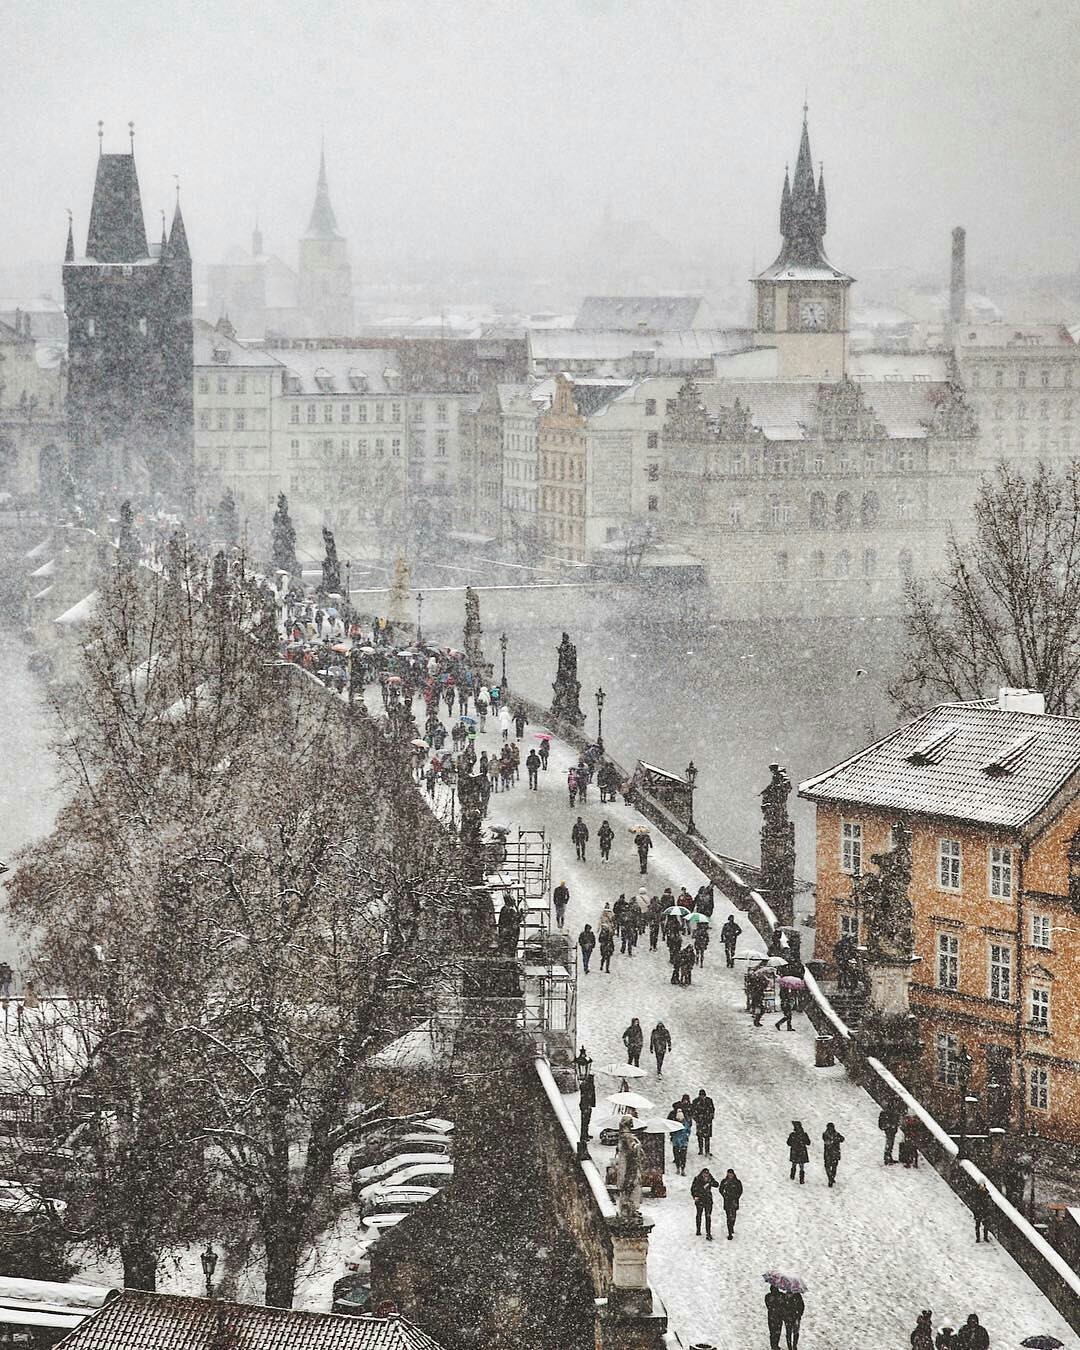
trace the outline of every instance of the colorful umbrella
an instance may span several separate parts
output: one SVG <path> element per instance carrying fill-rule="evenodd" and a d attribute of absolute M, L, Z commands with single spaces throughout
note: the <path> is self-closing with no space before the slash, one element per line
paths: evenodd
<path fill-rule="evenodd" d="M 633 1079 L 647 1076 L 647 1072 L 639 1067 L 629 1064 L 617 1064 L 613 1063 L 595 1071 L 611 1077 Z"/>
<path fill-rule="evenodd" d="M 806 988 L 804 980 L 794 976 L 780 976 L 777 981 L 780 986 L 786 989 L 795 990 Z"/>
<path fill-rule="evenodd" d="M 459 719 L 462 724 L 470 726 L 476 725 L 476 719 L 470 716 L 463 716 Z"/>
<path fill-rule="evenodd" d="M 666 916 L 671 915 L 677 915 L 681 920 L 692 912 L 682 906 L 674 905 L 661 912 Z"/>
<path fill-rule="evenodd" d="M 550 741 L 554 738 L 549 734 L 545 732 L 538 733 L 534 733 L 534 738 L 541 741 Z"/>
<path fill-rule="evenodd" d="M 803 1293 L 807 1292 L 807 1286 L 798 1277 L 790 1276 L 774 1271 L 764 1272 L 763 1277 L 767 1283 L 785 1292 L 798 1293 Z"/>
<path fill-rule="evenodd" d="M 711 924 L 711 918 L 703 913 L 697 912 L 693 912 L 688 915 L 686 922 L 689 924 L 703 924 L 707 925 Z"/>
<path fill-rule="evenodd" d="M 621 1106 L 636 1110 L 649 1110 L 654 1109 L 655 1103 L 641 1094 L 631 1092 L 620 1092 L 608 1095 L 606 1099 L 614 1105 Z"/>

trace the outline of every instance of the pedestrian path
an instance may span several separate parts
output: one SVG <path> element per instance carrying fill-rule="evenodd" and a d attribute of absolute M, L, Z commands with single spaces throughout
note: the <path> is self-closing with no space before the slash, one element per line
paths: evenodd
<path fill-rule="evenodd" d="M 1014 1346 L 1035 1333 L 1054 1335 L 1072 1348 L 1078 1343 L 1067 1324 L 998 1244 L 975 1245 L 972 1215 L 925 1161 L 917 1170 L 883 1166 L 876 1104 L 848 1080 L 842 1067 L 814 1068 L 814 1034 L 807 1020 L 797 1014 L 794 1033 L 773 1030 L 778 1013 L 755 1029 L 744 1010 L 743 963 L 727 971 L 717 929 L 730 910 L 720 896 L 715 910 L 717 932 L 691 988 L 672 987 L 664 944 L 650 954 L 646 935 L 632 957 L 613 956 L 611 974 L 599 973 L 597 955 L 589 975 L 578 977 L 578 1038 L 597 1065 L 626 1059 L 620 1036 L 633 1015 L 639 1017 L 647 1039 L 657 1019 L 666 1022 L 674 1042 L 661 1079 L 655 1078 L 651 1056 L 641 1055 L 649 1075 L 633 1084 L 665 1114 L 682 1094 L 704 1087 L 717 1104 L 711 1159 L 699 1161 L 692 1137 L 685 1179 L 666 1172 L 667 1198 L 643 1200 L 643 1212 L 654 1223 L 649 1256 L 650 1277 L 685 1343 L 708 1342 L 723 1350 L 767 1345 L 762 1272 L 773 1269 L 799 1276 L 808 1286 L 801 1344 L 804 1350 L 904 1350 L 920 1309 L 934 1309 L 934 1326 L 958 1326 L 975 1310 L 996 1347 Z M 526 774 L 509 793 L 492 796 L 488 815 L 516 827 L 544 829 L 552 845 L 552 884 L 565 880 L 571 893 L 566 922 L 575 939 L 585 921 L 596 927 L 604 904 L 647 883 L 650 895 L 685 884 L 692 894 L 707 879 L 656 829 L 647 878 L 641 877 L 629 827 L 642 817 L 621 801 L 601 806 L 594 786 L 584 807 L 569 808 L 565 776 L 577 753 L 554 739 L 548 771 L 539 773 L 539 792 L 526 789 Z M 722 1212 L 717 1208 L 714 1242 L 695 1237 L 690 1182 L 705 1161 L 718 1177 L 733 1166 L 745 1185 L 734 1241 L 725 1241 Z M 793 1118 L 801 1120 L 813 1141 L 805 1186 L 789 1181 L 786 1142 Z M 826 1187 L 820 1136 L 830 1120 L 846 1139 L 835 1189 Z M 591 831 L 585 863 L 577 862 L 569 831 L 580 813 Z M 611 861 L 601 864 L 595 834 L 605 817 L 616 831 Z M 743 950 L 762 945 L 748 918 L 737 913 Z M 478 751 L 501 743 L 492 720 L 477 738 Z M 597 1076 L 598 1107 L 619 1085 Z M 594 1143 L 591 1150 L 602 1170 L 614 1152 Z M 536 744 L 529 726 L 524 744 Z M 371 710 L 382 712 L 377 692 Z"/>

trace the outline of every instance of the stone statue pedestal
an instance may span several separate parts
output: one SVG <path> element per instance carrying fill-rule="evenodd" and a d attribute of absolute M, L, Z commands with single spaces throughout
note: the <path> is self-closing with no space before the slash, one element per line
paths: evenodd
<path fill-rule="evenodd" d="M 612 1235 L 613 1253 L 612 1282 L 613 1290 L 629 1291 L 633 1290 L 649 1292 L 647 1261 L 649 1234 L 654 1225 L 648 1219 L 630 1220 L 620 1219 L 609 1221 L 609 1229 Z"/>
<path fill-rule="evenodd" d="M 909 992 L 913 968 L 921 958 L 903 958 L 879 956 L 868 960 L 865 967 L 870 987 L 870 1002 L 867 1015 L 856 1031 L 856 1041 L 863 1052 L 887 1062 L 909 1061 L 919 1058 L 924 1047 L 919 1037 L 919 1021 L 910 1013 Z"/>
<path fill-rule="evenodd" d="M 869 981 L 869 1000 L 872 1010 L 884 1017 L 906 1017 L 910 1010 L 910 986 L 913 968 L 922 959 L 917 957 L 901 958 L 880 956 L 866 960 L 865 968 Z"/>
<path fill-rule="evenodd" d="M 647 1271 L 648 1235 L 654 1225 L 648 1219 L 635 1220 L 615 1219 L 608 1222 L 613 1248 L 612 1283 L 608 1290 L 607 1298 L 600 1310 L 598 1344 L 599 1350 L 663 1350 L 667 1328 L 667 1312 L 649 1286 Z"/>

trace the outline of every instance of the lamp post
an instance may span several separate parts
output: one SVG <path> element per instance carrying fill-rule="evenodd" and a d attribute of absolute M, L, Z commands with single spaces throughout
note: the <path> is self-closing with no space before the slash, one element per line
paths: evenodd
<path fill-rule="evenodd" d="M 962 1160 L 966 1155 L 967 1131 L 967 1097 L 973 1063 L 973 1059 L 967 1051 L 965 1046 L 961 1048 L 956 1057 L 958 1082 L 961 1094 L 958 1150 L 957 1161 Z"/>
<path fill-rule="evenodd" d="M 212 1282 L 218 1260 L 217 1255 L 209 1241 L 200 1255 L 200 1259 L 206 1283 L 206 1297 L 209 1299 L 213 1298 L 213 1289 Z"/>
<path fill-rule="evenodd" d="M 591 1071 L 592 1060 L 588 1055 L 583 1045 L 574 1061 L 575 1074 L 579 1084 L 585 1076 Z"/>
<path fill-rule="evenodd" d="M 417 590 L 417 612 L 416 643 L 418 647 L 422 644 L 422 612 L 423 598 L 422 591 Z"/>
<path fill-rule="evenodd" d="M 505 630 L 500 637 L 501 661 L 501 686 L 504 690 L 507 686 L 506 656 L 508 645 L 508 638 Z"/>
<path fill-rule="evenodd" d="M 698 771 L 692 760 L 688 764 L 685 774 L 689 789 L 689 815 L 687 827 L 688 834 L 692 835 L 697 834 L 693 811 L 693 801 L 694 787 Z"/>
<path fill-rule="evenodd" d="M 604 748 L 602 733 L 602 714 L 606 696 L 601 686 L 597 690 L 595 696 L 598 715 L 598 729 L 597 744 L 602 752 Z"/>
<path fill-rule="evenodd" d="M 347 623 L 351 623 L 351 560 L 346 560 L 346 576 L 345 609 L 345 618 Z"/>
<path fill-rule="evenodd" d="M 574 1061 L 575 1074 L 578 1081 L 580 1126 L 578 1148 L 578 1156 L 582 1161 L 588 1157 L 588 1145 L 591 1116 L 596 1103 L 595 1082 L 591 1074 L 592 1061 L 583 1045 Z"/>

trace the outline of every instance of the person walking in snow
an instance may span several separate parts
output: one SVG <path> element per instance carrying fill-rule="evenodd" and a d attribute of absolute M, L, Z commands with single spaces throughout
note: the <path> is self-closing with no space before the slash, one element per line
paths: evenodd
<path fill-rule="evenodd" d="M 540 742 L 539 752 L 542 769 L 547 772 L 548 766 L 548 761 L 550 753 L 550 744 L 548 740 L 544 740 Z"/>
<path fill-rule="evenodd" d="M 805 1167 L 809 1160 L 808 1148 L 810 1143 L 810 1139 L 800 1121 L 794 1120 L 786 1142 L 789 1150 L 790 1172 L 790 1179 L 794 1180 L 798 1168 L 800 1185 L 805 1183 Z"/>
<path fill-rule="evenodd" d="M 688 1113 L 682 1108 L 680 1104 L 676 1103 L 668 1118 L 680 1122 L 680 1130 L 671 1134 L 672 1153 L 677 1175 L 685 1176 L 686 1172 L 687 1155 L 692 1125 L 692 1121 Z"/>
<path fill-rule="evenodd" d="M 579 787 L 578 776 L 576 766 L 571 766 L 567 774 L 567 785 L 570 807 L 573 808 L 576 804 Z"/>
<path fill-rule="evenodd" d="M 656 1072 L 658 1077 L 662 1076 L 662 1070 L 665 1057 L 670 1051 L 672 1047 L 672 1039 L 670 1033 L 662 1021 L 658 1021 L 650 1036 L 650 1052 L 655 1056 L 656 1064 Z"/>
<path fill-rule="evenodd" d="M 640 867 L 640 873 L 643 875 L 647 874 L 648 864 L 648 854 L 652 847 L 651 835 L 645 830 L 636 832 L 635 845 L 638 855 Z"/>
<path fill-rule="evenodd" d="M 599 828 L 597 836 L 600 850 L 601 862 L 608 862 L 614 837 L 614 832 L 609 822 L 605 819 Z"/>
<path fill-rule="evenodd" d="M 734 959 L 737 940 L 741 934 L 742 930 L 735 920 L 734 915 L 730 914 L 721 929 L 720 934 L 722 942 L 724 946 L 726 967 L 731 969 L 734 964 Z"/>
<path fill-rule="evenodd" d="M 718 1187 L 725 1213 L 728 1241 L 733 1239 L 736 1220 L 743 1190 L 743 1184 L 732 1168 L 728 1168 Z"/>
<path fill-rule="evenodd" d="M 519 706 L 515 712 L 513 717 L 516 737 L 519 741 L 523 738 L 527 720 L 524 710 Z"/>
<path fill-rule="evenodd" d="M 601 972 L 611 973 L 611 961 L 615 948 L 614 936 L 612 930 L 606 927 L 601 927 L 599 938 L 600 964 L 599 968 Z"/>
<path fill-rule="evenodd" d="M 678 966 L 679 974 L 678 984 L 687 987 L 692 985 L 692 975 L 698 957 L 693 944 L 687 944 L 680 953 Z"/>
<path fill-rule="evenodd" d="M 778 1031 L 786 1022 L 787 1030 L 793 1031 L 792 1016 L 795 1009 L 795 999 L 793 991 L 781 985 L 779 993 L 780 1001 L 781 1017 L 775 1025 Z"/>
<path fill-rule="evenodd" d="M 586 845 L 591 833 L 580 814 L 571 830 L 571 837 L 575 847 L 578 861 L 586 862 Z"/>
<path fill-rule="evenodd" d="M 955 1343 L 957 1350 L 989 1350 L 990 1344 L 989 1334 L 979 1321 L 977 1314 L 970 1313 L 965 1323 L 956 1336 Z"/>
<path fill-rule="evenodd" d="M 582 966 L 585 974 L 589 974 L 589 964 L 596 945 L 596 937 L 590 925 L 586 924 L 579 935 L 577 944 L 581 953 Z"/>
<path fill-rule="evenodd" d="M 987 1225 L 993 1207 L 991 1198 L 985 1181 L 979 1183 L 972 1200 L 971 1206 L 975 1222 L 976 1243 L 983 1241 L 989 1243 L 991 1240 Z"/>
<path fill-rule="evenodd" d="M 614 934 L 616 927 L 616 916 L 609 902 L 601 912 L 599 923 L 601 928 L 607 928 Z"/>
<path fill-rule="evenodd" d="M 647 923 L 649 934 L 649 951 L 657 950 L 662 920 L 662 912 L 659 896 L 653 895 L 650 900 L 647 915 Z"/>
<path fill-rule="evenodd" d="M 805 1308 L 804 1301 L 801 1294 L 791 1291 L 782 1291 L 782 1318 L 787 1350 L 797 1350 L 798 1346 L 801 1321 Z"/>
<path fill-rule="evenodd" d="M 932 1323 L 932 1310 L 922 1310 L 918 1316 L 916 1325 L 910 1336 L 910 1345 L 913 1350 L 934 1350 L 934 1343 Z"/>
<path fill-rule="evenodd" d="M 841 1146 L 845 1141 L 845 1137 L 837 1132 L 833 1123 L 829 1121 L 822 1136 L 823 1146 L 823 1160 L 829 1188 L 834 1186 L 838 1167 L 841 1159 Z"/>
<path fill-rule="evenodd" d="M 706 1240 L 712 1241 L 711 1224 L 713 1205 L 712 1189 L 719 1189 L 719 1184 L 713 1177 L 708 1168 L 704 1168 L 695 1177 L 691 1186 L 691 1195 L 695 1203 L 695 1219 L 696 1235 L 701 1236 L 702 1220 L 704 1219 Z"/>
<path fill-rule="evenodd" d="M 679 960 L 682 949 L 682 940 L 678 931 L 668 933 L 666 940 L 671 968 L 671 975 L 670 984 L 677 985 L 680 981 L 681 969 Z"/>
<path fill-rule="evenodd" d="M 708 926 L 702 922 L 695 926 L 693 942 L 698 967 L 703 967 L 705 955 L 710 941 Z"/>
<path fill-rule="evenodd" d="M 897 1102 L 891 1101 L 884 1106 L 879 1113 L 878 1122 L 878 1127 L 884 1135 L 884 1165 L 891 1165 L 897 1161 L 893 1156 L 895 1140 L 902 1116 L 902 1112 Z"/>
<path fill-rule="evenodd" d="M 627 1050 L 628 1063 L 640 1068 L 639 1062 L 644 1043 L 644 1032 L 637 1017 L 633 1017 L 629 1025 L 622 1034 L 622 1040 Z"/>
<path fill-rule="evenodd" d="M 765 1294 L 765 1300 L 770 1350 L 780 1350 L 780 1339 L 783 1329 L 783 1296 L 781 1291 L 773 1284 Z"/>
<path fill-rule="evenodd" d="M 499 727 L 502 739 L 505 743 L 509 738 L 511 726 L 511 716 L 508 708 L 505 705 L 500 708 L 498 718 Z"/>
<path fill-rule="evenodd" d="M 538 773 L 541 765 L 541 761 L 535 749 L 530 750 L 525 762 L 528 776 L 528 788 L 531 790 L 538 790 Z"/>
<path fill-rule="evenodd" d="M 561 880 L 553 892 L 553 901 L 557 926 L 559 930 L 563 929 L 566 909 L 570 898 L 570 893 L 565 881 Z"/>
<path fill-rule="evenodd" d="M 691 1113 L 695 1124 L 699 1155 L 711 1156 L 711 1139 L 715 1114 L 715 1104 L 712 1098 L 708 1096 L 705 1089 L 701 1088 L 691 1107 Z"/>
<path fill-rule="evenodd" d="M 618 919 L 621 944 L 620 953 L 632 958 L 638 937 L 638 929 L 636 909 L 632 903 L 626 902 L 623 906 Z"/>

